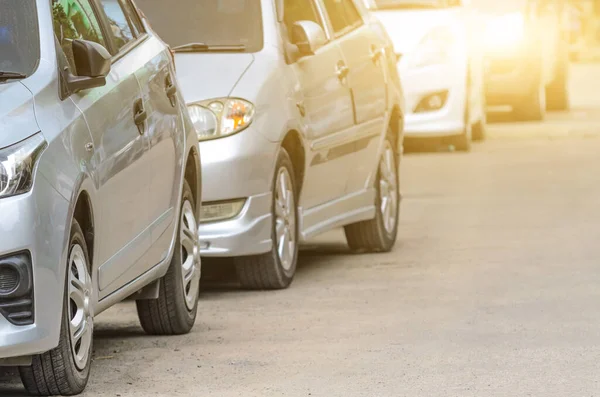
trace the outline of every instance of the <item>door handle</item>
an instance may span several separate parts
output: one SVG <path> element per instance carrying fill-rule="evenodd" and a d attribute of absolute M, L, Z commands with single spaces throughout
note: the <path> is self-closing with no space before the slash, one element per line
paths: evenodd
<path fill-rule="evenodd" d="M 336 74 L 339 80 L 343 82 L 349 74 L 350 70 L 343 62 L 339 62 L 336 69 Z"/>
<path fill-rule="evenodd" d="M 148 118 L 148 115 L 144 107 L 142 99 L 140 98 L 135 101 L 133 105 L 134 115 L 134 121 L 138 128 L 140 134 L 143 134 L 145 129 L 145 123 Z"/>
<path fill-rule="evenodd" d="M 370 57 L 371 59 L 374 63 L 378 63 L 384 54 L 384 49 L 382 48 L 378 49 L 374 46 L 372 46 L 371 49 Z"/>
<path fill-rule="evenodd" d="M 170 102 L 172 107 L 176 107 L 176 101 L 177 87 L 173 82 L 172 75 L 168 74 L 165 79 L 165 88 L 166 94 Z"/>

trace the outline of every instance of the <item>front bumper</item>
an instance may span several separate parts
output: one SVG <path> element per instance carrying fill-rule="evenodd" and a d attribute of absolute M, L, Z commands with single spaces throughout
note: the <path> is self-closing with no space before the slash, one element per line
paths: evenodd
<path fill-rule="evenodd" d="M 280 144 L 269 141 L 252 126 L 246 130 L 229 137 L 200 143 L 203 180 L 203 199 L 205 203 L 227 200 L 246 199 L 243 209 L 235 218 L 211 223 L 202 223 L 199 227 L 199 235 L 201 242 L 201 255 L 208 256 L 233 257 L 260 254 L 270 251 L 272 247 L 271 233 L 272 229 L 272 208 L 271 187 L 276 157 Z"/>
<path fill-rule="evenodd" d="M 254 255 L 269 252 L 272 248 L 272 193 L 250 196 L 246 202 L 241 212 L 237 217 L 228 220 L 210 223 L 201 223 L 199 229 L 199 234 L 201 242 L 201 255 L 209 257 L 230 257 Z"/>
<path fill-rule="evenodd" d="M 48 351 L 57 346 L 59 338 L 63 306 L 65 268 L 63 264 L 65 259 L 66 236 L 69 231 L 66 228 L 69 206 L 67 201 L 54 190 L 38 171 L 32 191 L 25 195 L 0 199 L 0 256 L 7 256 L 20 251 L 28 251 L 31 255 L 33 283 L 33 305 L 34 321 L 32 325 L 17 326 L 8 321 L 4 316 L 0 315 L 0 358 L 27 356 Z"/>
<path fill-rule="evenodd" d="M 464 119 L 465 111 L 464 107 L 466 94 L 465 71 L 458 65 L 453 64 L 429 66 L 417 69 L 409 69 L 401 63 L 399 72 L 403 79 L 403 87 L 406 99 L 405 132 L 405 137 L 437 137 L 459 135 L 464 131 Z M 416 109 L 421 101 L 427 96 L 438 92 L 447 92 L 447 98 L 443 108 L 436 110 L 417 113 Z"/>

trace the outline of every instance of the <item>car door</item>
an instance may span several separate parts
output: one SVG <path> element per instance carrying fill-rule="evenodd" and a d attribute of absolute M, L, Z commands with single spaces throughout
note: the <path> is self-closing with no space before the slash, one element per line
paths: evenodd
<path fill-rule="evenodd" d="M 353 150 L 353 143 L 348 139 L 350 130 L 354 127 L 353 105 L 346 79 L 338 76 L 337 72 L 345 68 L 342 51 L 336 42 L 329 37 L 329 42 L 319 49 L 312 55 L 293 60 L 291 67 L 298 81 L 295 91 L 300 116 L 308 143 L 306 173 L 300 202 L 304 209 L 310 209 L 345 196 L 345 188 L 351 164 L 348 156 Z M 320 5 L 312 0 L 307 5 L 305 0 L 284 0 L 284 23 L 289 33 L 293 24 L 298 21 L 312 21 L 318 23 L 329 36 L 329 28 L 324 22 Z M 289 37 L 283 40 L 289 43 Z"/>
<path fill-rule="evenodd" d="M 98 200 L 95 210 L 97 248 L 95 262 L 99 264 L 98 272 L 99 300 L 123 285 L 117 282 L 127 276 L 131 280 L 136 264 L 150 247 L 150 236 L 147 207 L 149 191 L 148 184 L 150 174 L 146 153 L 147 146 L 143 134 L 143 126 L 133 120 L 141 97 L 141 91 L 133 69 L 126 58 L 114 47 L 112 35 L 96 5 L 89 0 L 53 0 L 55 23 L 55 31 L 70 64 L 70 68 L 75 71 L 71 49 L 71 40 L 78 38 L 95 41 L 101 44 L 114 54 L 111 73 L 107 76 L 105 86 L 72 94 L 71 99 L 82 112 L 88 125 L 92 138 L 88 148 L 93 154 L 91 162 L 93 169 L 91 173 L 96 184 Z"/>
<path fill-rule="evenodd" d="M 355 146 L 352 155 L 353 171 L 348 180 L 346 188 L 346 195 L 363 190 L 374 169 L 381 140 L 375 138 L 382 137 L 386 129 L 387 85 L 387 77 L 385 70 L 384 43 L 382 39 L 363 18 L 360 10 L 353 0 L 322 0 L 330 20 L 334 36 L 339 44 L 349 71 L 348 82 L 355 109 L 355 118 L 356 128 L 352 136 Z"/>
<path fill-rule="evenodd" d="M 142 139 L 147 150 L 146 158 L 143 162 L 147 165 L 148 181 L 148 199 L 146 203 L 151 235 L 151 249 L 145 257 L 145 263 L 141 264 L 138 272 L 147 270 L 166 258 L 172 239 L 172 225 L 179 196 L 178 190 L 182 166 L 179 161 L 183 156 L 182 152 L 184 148 L 182 119 L 179 113 L 180 109 L 177 100 L 177 87 L 170 56 L 166 47 L 162 42 L 144 32 L 144 28 L 137 12 L 129 0 L 98 0 L 114 35 L 114 43 L 118 50 L 125 53 L 130 70 L 134 72 L 141 89 L 140 105 L 146 114 L 145 127 Z"/>

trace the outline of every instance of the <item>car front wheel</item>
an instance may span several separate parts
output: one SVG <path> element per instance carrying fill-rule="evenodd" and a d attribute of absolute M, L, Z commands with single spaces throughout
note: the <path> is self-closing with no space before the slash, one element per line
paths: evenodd
<path fill-rule="evenodd" d="M 77 221 L 73 220 L 71 229 L 64 304 L 59 344 L 56 348 L 50 351 L 33 357 L 32 365 L 19 368 L 22 381 L 26 389 L 30 394 L 39 396 L 62 395 L 73 395 L 80 394 L 85 388 L 89 379 L 93 337 L 93 316 L 91 304 L 92 283 L 88 250 L 82 229 Z"/>
<path fill-rule="evenodd" d="M 239 257 L 234 259 L 237 276 L 242 287 L 248 289 L 261 289 L 266 290 L 287 288 L 293 280 L 296 270 L 298 254 L 298 225 L 297 218 L 298 214 L 296 202 L 297 194 L 293 164 L 286 150 L 282 148 L 278 155 L 273 182 L 272 200 L 272 236 L 273 246 L 270 252 L 255 256 Z"/>

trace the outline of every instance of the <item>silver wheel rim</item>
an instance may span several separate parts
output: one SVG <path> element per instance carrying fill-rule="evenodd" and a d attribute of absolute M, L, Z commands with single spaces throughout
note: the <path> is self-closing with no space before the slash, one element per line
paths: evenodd
<path fill-rule="evenodd" d="M 90 353 L 93 335 L 93 315 L 91 305 L 91 295 L 92 285 L 87 262 L 84 252 L 81 246 L 77 244 L 72 247 L 69 259 L 68 278 L 68 296 L 69 330 L 71 349 L 75 364 L 79 370 L 84 370 L 87 364 Z"/>
<path fill-rule="evenodd" d="M 186 200 L 182 207 L 180 223 L 180 234 L 182 277 L 182 282 L 185 301 L 188 310 L 193 310 L 197 300 L 201 271 L 201 264 L 197 221 L 191 203 Z"/>
<path fill-rule="evenodd" d="M 275 195 L 275 233 L 277 245 L 277 253 L 282 267 L 288 272 L 294 264 L 296 244 L 296 217 L 295 200 L 292 181 L 291 177 L 287 168 L 281 168 L 278 172 L 276 180 Z"/>
<path fill-rule="evenodd" d="M 380 207 L 384 228 L 389 235 L 393 234 L 396 226 L 398 206 L 398 191 L 397 172 L 395 164 L 395 154 L 389 141 L 386 141 L 386 145 L 380 161 L 379 170 L 379 183 Z"/>

